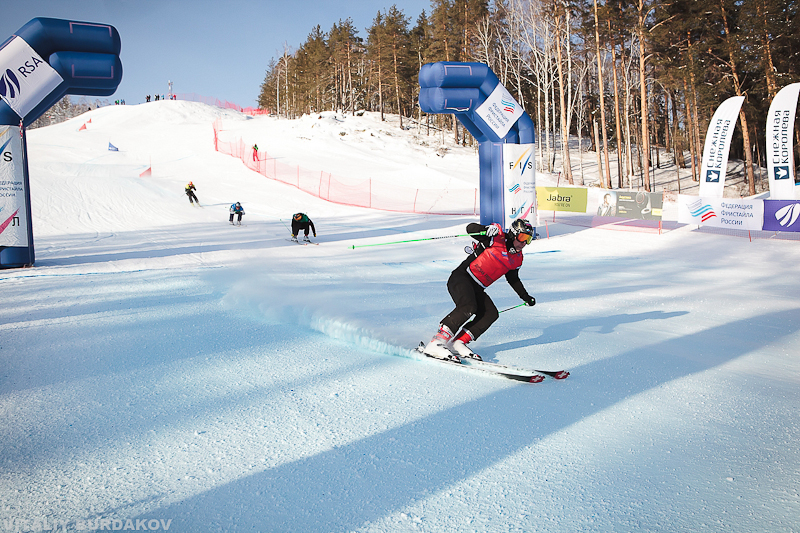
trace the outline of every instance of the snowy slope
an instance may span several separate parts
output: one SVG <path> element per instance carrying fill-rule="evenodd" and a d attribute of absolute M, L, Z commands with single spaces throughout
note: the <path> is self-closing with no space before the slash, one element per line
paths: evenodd
<path fill-rule="evenodd" d="M 478 157 L 471 148 L 451 147 L 442 158 L 438 141 L 422 146 L 420 133 L 387 125 L 373 115 L 251 119 L 197 103 L 166 102 L 99 109 L 64 124 L 28 132 L 37 263 L 33 269 L 0 271 L 4 305 L 0 311 L 0 530 L 135 528 L 138 523 L 169 531 L 797 531 L 800 527 L 800 428 L 798 424 L 800 319 L 797 242 L 706 235 L 686 226 L 661 235 L 550 225 L 551 238 L 536 241 L 527 251 L 520 277 L 539 303 L 504 313 L 474 347 L 489 360 L 522 366 L 571 370 L 570 379 L 530 386 L 416 359 L 409 349 L 429 337 L 452 305 L 444 284 L 469 241 L 462 238 L 353 249 L 354 245 L 461 233 L 471 217 L 406 215 L 331 205 L 249 171 L 237 160 L 213 151 L 211 122 L 220 115 L 228 133 L 292 163 L 349 176 L 390 180 L 423 177 L 427 187 L 475 187 Z M 317 226 L 319 247 L 286 242 L 288 219 L 295 211 L 307 211 Z M 520 303 L 512 290 L 502 281 L 489 290 L 500 310 Z M 226 210 L 233 201 L 243 202 L 245 227 L 230 227 Z M 203 208 L 189 206 L 182 189 L 189 179 L 196 183 Z M 153 177 L 138 176 L 152 161 Z"/>

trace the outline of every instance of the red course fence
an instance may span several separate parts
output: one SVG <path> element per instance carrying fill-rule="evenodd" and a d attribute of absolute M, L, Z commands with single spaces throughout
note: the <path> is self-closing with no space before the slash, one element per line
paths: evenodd
<path fill-rule="evenodd" d="M 266 177 L 295 187 L 307 193 L 332 203 L 398 212 L 428 214 L 477 215 L 479 211 L 478 189 L 457 189 L 453 190 L 431 189 L 417 189 L 399 186 L 372 179 L 358 180 L 334 175 L 321 171 L 308 170 L 296 165 L 289 165 L 278 161 L 260 149 L 257 154 L 240 138 L 231 142 L 219 140 L 219 133 L 222 129 L 221 119 L 216 119 L 213 124 L 214 130 L 214 142 L 216 151 L 238 158 L 250 169 Z"/>
<path fill-rule="evenodd" d="M 250 107 L 243 108 L 237 104 L 227 101 L 223 101 L 213 97 L 207 97 L 193 93 L 177 93 L 176 96 L 178 100 L 197 102 L 226 109 L 231 109 L 250 115 L 267 115 L 270 111 L 268 110 Z"/>

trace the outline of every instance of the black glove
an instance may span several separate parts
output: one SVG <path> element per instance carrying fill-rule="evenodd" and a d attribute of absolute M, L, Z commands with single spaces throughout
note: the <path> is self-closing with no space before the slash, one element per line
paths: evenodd
<path fill-rule="evenodd" d="M 526 302 L 527 306 L 534 306 L 536 303 L 535 297 L 529 296 L 525 299 L 525 304 Z"/>

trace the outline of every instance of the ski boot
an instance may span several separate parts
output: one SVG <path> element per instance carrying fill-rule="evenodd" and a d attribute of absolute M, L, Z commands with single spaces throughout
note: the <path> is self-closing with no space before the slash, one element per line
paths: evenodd
<path fill-rule="evenodd" d="M 461 334 L 452 344 L 452 349 L 459 357 L 472 359 L 482 361 L 481 356 L 473 352 L 467 345 L 473 339 L 472 335 L 469 331 L 463 330 Z"/>
<path fill-rule="evenodd" d="M 297 236 L 293 234 L 291 236 L 291 241 L 296 242 L 298 242 Z"/>
<path fill-rule="evenodd" d="M 308 236 L 304 236 L 303 240 L 305 241 L 303 242 L 311 242 Z"/>
<path fill-rule="evenodd" d="M 473 359 L 478 361 L 482 361 L 481 356 L 471 350 L 466 344 L 466 343 L 460 340 L 453 341 L 452 347 L 453 351 L 457 353 L 460 358 L 464 358 Z"/>
<path fill-rule="evenodd" d="M 434 358 L 453 361 L 460 362 L 457 356 L 450 351 L 447 346 L 448 342 L 452 339 L 453 335 L 447 326 L 441 325 L 437 333 L 423 350 L 424 354 Z"/>

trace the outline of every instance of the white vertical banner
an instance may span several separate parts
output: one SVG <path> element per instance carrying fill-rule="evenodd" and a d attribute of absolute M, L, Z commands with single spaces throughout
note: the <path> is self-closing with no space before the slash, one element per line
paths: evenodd
<path fill-rule="evenodd" d="M 769 180 L 770 198 L 778 200 L 788 200 L 795 199 L 795 177 L 793 147 L 794 124 L 798 99 L 800 92 L 800 83 L 793 83 L 780 90 L 771 103 L 767 120 L 767 164 Z"/>
<path fill-rule="evenodd" d="M 725 179 L 731 141 L 740 109 L 744 99 L 743 95 L 729 98 L 721 104 L 715 112 L 709 125 L 706 137 L 702 160 L 700 177 L 699 196 L 704 197 L 723 197 Z"/>
<path fill-rule="evenodd" d="M 0 126 L 0 246 L 28 246 L 26 199 L 23 169 L 23 159 L 22 142 L 19 126 Z"/>
<path fill-rule="evenodd" d="M 503 201 L 505 221 L 504 227 L 509 227 L 514 220 L 520 218 L 525 218 L 534 225 L 537 225 L 535 163 L 536 144 L 503 144 L 503 176 L 504 196 Z"/>

